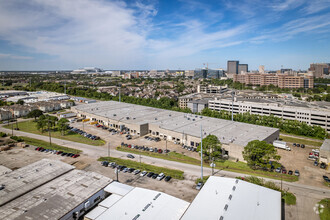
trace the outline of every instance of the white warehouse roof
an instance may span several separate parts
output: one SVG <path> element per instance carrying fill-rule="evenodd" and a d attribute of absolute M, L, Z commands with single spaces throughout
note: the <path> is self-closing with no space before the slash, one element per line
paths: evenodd
<path fill-rule="evenodd" d="M 189 207 L 181 219 L 184 220 L 204 219 L 213 220 L 235 220 L 239 219 L 250 220 L 281 220 L 281 193 L 267 188 L 240 180 L 229 178 L 211 176 Z"/>
<path fill-rule="evenodd" d="M 107 210 L 101 209 L 97 210 L 93 213 L 94 210 L 84 217 L 88 219 L 103 220 L 113 219 L 120 220 L 128 219 L 127 220 L 137 219 L 150 220 L 158 219 L 156 220 L 163 220 L 180 219 L 190 203 L 161 192 L 136 187 L 131 190 L 124 196 L 121 199 L 119 195 L 113 194 L 100 203 L 98 207 L 106 208 L 105 206 L 109 207 Z M 116 182 L 114 182 L 109 185 L 111 185 Z M 102 212 L 102 214 L 98 213 Z"/>

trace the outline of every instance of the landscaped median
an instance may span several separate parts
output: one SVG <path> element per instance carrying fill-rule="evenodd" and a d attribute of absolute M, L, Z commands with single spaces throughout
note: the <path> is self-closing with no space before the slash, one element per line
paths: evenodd
<path fill-rule="evenodd" d="M 70 130 L 67 134 L 63 135 L 62 136 L 61 132 L 56 130 L 57 131 L 51 131 L 51 137 L 80 143 L 89 144 L 87 145 L 101 146 L 105 144 L 105 141 L 100 139 L 98 140 L 93 140 L 72 132 Z M 37 129 L 36 122 L 32 121 L 34 120 L 28 120 L 30 121 L 26 121 L 20 122 L 18 123 L 18 127 L 20 131 L 31 133 L 46 136 L 50 135 L 47 133 L 49 132 L 41 132 L 41 131 Z M 12 125 L 6 125 L 2 127 L 9 129 L 12 129 Z M 13 127 L 16 128 L 16 124 L 14 124 Z M 14 135 L 15 133 L 17 131 L 14 131 Z"/>
<path fill-rule="evenodd" d="M 268 178 L 280 180 L 291 182 L 298 181 L 298 177 L 296 176 L 286 174 L 282 174 L 274 172 L 258 170 L 254 170 L 249 167 L 246 163 L 242 162 L 236 162 L 226 160 L 222 161 L 218 161 L 214 162 L 216 165 L 215 170 L 223 170 L 252 175 Z M 173 161 L 185 163 L 195 165 L 200 165 L 201 161 L 195 158 L 190 157 L 176 152 L 171 152 L 167 154 L 162 153 L 162 154 L 158 153 L 142 151 L 137 149 L 133 149 L 119 146 L 117 149 L 119 151 L 129 152 L 142 155 L 163 159 Z M 208 163 L 204 163 L 204 167 L 210 167 Z"/>
<path fill-rule="evenodd" d="M 321 220 L 326 220 L 330 219 L 330 198 L 326 198 L 322 200 L 318 203 L 318 210 L 317 210 L 319 214 Z"/>
<path fill-rule="evenodd" d="M 125 166 L 131 168 L 138 169 L 142 171 L 146 170 L 145 171 L 157 173 L 163 173 L 168 176 L 170 176 L 173 178 L 182 180 L 183 178 L 184 180 L 184 175 L 183 177 L 184 172 L 180 170 L 171 169 L 147 164 L 134 161 L 130 160 L 117 158 L 111 157 L 102 157 L 97 160 L 99 161 L 105 161 L 114 162 L 119 165 Z"/>
<path fill-rule="evenodd" d="M 62 146 L 55 144 L 52 143 L 51 146 L 49 142 L 47 142 L 40 140 L 27 137 L 19 136 L 19 138 L 23 139 L 23 141 L 27 144 L 32 145 L 38 147 L 42 147 L 46 149 L 56 150 L 61 151 L 68 153 L 80 154 L 83 151 L 75 149 Z"/>

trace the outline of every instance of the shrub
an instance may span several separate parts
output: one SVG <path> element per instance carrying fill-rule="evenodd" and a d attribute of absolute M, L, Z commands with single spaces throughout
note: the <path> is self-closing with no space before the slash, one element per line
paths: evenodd
<path fill-rule="evenodd" d="M 0 137 L 6 137 L 8 135 L 6 133 L 2 132 L 0 132 Z"/>
<path fill-rule="evenodd" d="M 16 136 L 11 136 L 10 138 L 18 142 L 22 142 L 25 140 L 23 138 Z"/>

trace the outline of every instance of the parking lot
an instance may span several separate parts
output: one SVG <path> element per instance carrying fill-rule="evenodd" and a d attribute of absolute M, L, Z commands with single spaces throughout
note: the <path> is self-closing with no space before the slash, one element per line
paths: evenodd
<path fill-rule="evenodd" d="M 293 146 L 293 143 L 287 142 L 292 151 L 288 151 L 281 149 L 277 149 L 278 153 L 281 157 L 280 163 L 284 165 L 287 171 L 292 170 L 292 171 L 299 170 L 300 174 L 298 183 L 320 187 L 325 187 L 323 183 L 324 181 L 322 177 L 324 175 L 330 176 L 328 175 L 330 174 L 329 170 L 321 169 L 319 165 L 314 167 L 314 161 L 308 159 L 309 153 L 313 151 L 311 150 L 316 148 L 307 147 L 303 148 Z M 282 175 L 288 175 L 287 173 Z"/>
<path fill-rule="evenodd" d="M 0 152 L 0 165 L 3 165 L 13 170 L 27 165 L 42 159 L 47 158 L 56 160 L 60 160 L 69 164 L 76 166 L 77 169 L 81 169 L 88 171 L 96 172 L 116 180 L 116 175 L 115 170 L 110 167 L 106 167 L 102 166 L 100 162 L 90 158 L 82 153 L 79 158 L 74 158 L 70 157 L 57 155 L 50 152 L 44 152 L 36 151 L 34 147 L 29 147 L 27 148 L 14 148 L 8 151 Z M 119 172 L 118 175 L 120 182 L 133 186 L 141 187 L 160 191 L 180 198 L 190 202 L 194 199 L 198 192 L 195 188 L 194 178 L 186 176 L 185 180 L 177 180 L 172 178 L 171 180 L 167 182 L 163 180 L 159 181 L 156 179 L 149 178 L 146 176 L 134 175 L 134 173 L 123 172 Z"/>

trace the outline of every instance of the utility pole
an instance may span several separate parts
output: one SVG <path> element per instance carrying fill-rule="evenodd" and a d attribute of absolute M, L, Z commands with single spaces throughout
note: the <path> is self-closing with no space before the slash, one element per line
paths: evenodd
<path fill-rule="evenodd" d="M 232 110 L 231 119 L 233 122 L 233 106 L 235 93 L 236 92 L 232 91 Z"/>
<path fill-rule="evenodd" d="M 203 148 L 202 141 L 203 137 L 202 128 L 202 124 L 201 127 L 201 144 L 200 142 L 201 146 L 201 181 L 203 181 Z"/>
<path fill-rule="evenodd" d="M 119 102 L 121 102 L 121 87 L 119 87 Z"/>
<path fill-rule="evenodd" d="M 12 136 L 14 136 L 13 133 L 13 123 L 11 123 L 12 127 L 11 125 L 12 129 Z M 14 114 L 13 112 L 12 117 L 14 120 Z"/>
<path fill-rule="evenodd" d="M 83 122 L 83 132 L 84 130 L 84 120 Z"/>
<path fill-rule="evenodd" d="M 214 157 L 212 157 L 212 177 L 214 174 Z"/>
<path fill-rule="evenodd" d="M 48 119 L 48 125 L 49 137 L 50 147 L 51 145 L 51 137 L 50 124 L 50 119 Z"/>
<path fill-rule="evenodd" d="M 168 155 L 167 150 L 167 136 L 166 139 L 166 155 Z"/>
<path fill-rule="evenodd" d="M 108 157 L 110 157 L 110 142 L 108 142 Z"/>
<path fill-rule="evenodd" d="M 66 80 L 64 83 L 64 93 L 66 96 Z"/>

